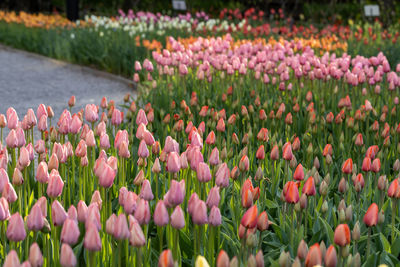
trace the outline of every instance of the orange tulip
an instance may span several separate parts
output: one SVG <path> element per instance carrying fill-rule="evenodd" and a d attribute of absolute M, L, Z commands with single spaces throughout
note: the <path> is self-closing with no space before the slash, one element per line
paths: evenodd
<path fill-rule="evenodd" d="M 258 214 L 257 205 L 254 205 L 246 211 L 241 220 L 241 223 L 244 227 L 249 228 L 253 228 L 257 225 L 258 219 Z"/>
<path fill-rule="evenodd" d="M 286 183 L 283 189 L 283 193 L 285 197 L 286 202 L 291 203 L 297 203 L 299 200 L 299 195 L 298 186 L 295 182 L 291 181 L 290 181 Z"/>
<path fill-rule="evenodd" d="M 302 190 L 302 193 L 306 194 L 308 196 L 312 196 L 316 194 L 315 184 L 314 182 L 314 178 L 311 176 L 310 176 L 305 183 Z"/>
<path fill-rule="evenodd" d="M 341 224 L 337 226 L 334 233 L 334 242 L 339 246 L 343 247 L 350 243 L 350 230 L 348 225 L 346 224 Z"/>
<path fill-rule="evenodd" d="M 363 220 L 365 224 L 369 227 L 374 226 L 378 223 L 378 217 L 379 209 L 376 203 L 372 203 L 368 209 L 365 215 L 364 216 Z"/>
<path fill-rule="evenodd" d="M 342 167 L 342 172 L 346 174 L 350 174 L 352 172 L 353 166 L 353 162 L 351 158 L 350 158 L 348 159 L 347 159 L 344 163 Z"/>
<path fill-rule="evenodd" d="M 311 267 L 322 264 L 322 255 L 319 244 L 317 243 L 316 243 L 310 247 L 306 258 L 305 263 L 306 267 Z"/>

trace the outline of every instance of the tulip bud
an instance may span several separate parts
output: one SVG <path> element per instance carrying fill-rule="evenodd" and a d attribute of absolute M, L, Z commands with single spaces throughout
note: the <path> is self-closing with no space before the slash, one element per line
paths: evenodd
<path fill-rule="evenodd" d="M 352 221 L 353 212 L 352 207 L 350 204 L 346 209 L 345 214 L 346 221 Z"/>
<path fill-rule="evenodd" d="M 308 247 L 305 241 L 303 240 L 301 240 L 297 249 L 297 257 L 301 260 L 305 260 L 307 256 L 308 252 Z"/>
<path fill-rule="evenodd" d="M 354 226 L 352 233 L 352 236 L 353 240 L 358 241 L 360 238 L 360 228 L 359 221 L 357 221 Z"/>
<path fill-rule="evenodd" d="M 291 262 L 291 259 L 290 254 L 291 253 L 282 251 L 281 253 L 278 262 L 279 260 L 279 266 L 282 267 L 289 267 Z"/>

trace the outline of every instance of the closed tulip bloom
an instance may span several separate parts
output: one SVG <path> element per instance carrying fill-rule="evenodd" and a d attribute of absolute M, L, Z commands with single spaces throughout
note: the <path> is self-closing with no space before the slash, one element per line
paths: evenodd
<path fill-rule="evenodd" d="M 117 217 L 114 213 L 107 219 L 106 224 L 106 233 L 110 235 L 113 235 L 114 233 L 115 228 L 115 224 Z"/>
<path fill-rule="evenodd" d="M 306 194 L 308 196 L 312 196 L 316 194 L 315 184 L 314 179 L 311 175 L 304 184 L 302 191 L 302 193 Z"/>
<path fill-rule="evenodd" d="M 81 200 L 78 202 L 77 209 L 77 218 L 79 222 L 84 223 L 85 223 L 87 216 L 88 211 L 88 207 L 87 206 L 83 200 Z"/>
<path fill-rule="evenodd" d="M 221 250 L 218 255 L 216 262 L 216 267 L 229 267 L 230 265 L 230 260 L 228 254 L 223 250 Z"/>
<path fill-rule="evenodd" d="M 211 174 L 209 166 L 205 163 L 204 162 L 200 162 L 198 165 L 197 170 L 197 177 L 200 182 L 207 182 L 211 180 Z"/>
<path fill-rule="evenodd" d="M 372 166 L 371 159 L 372 158 L 366 157 L 365 157 L 362 164 L 362 171 L 367 172 L 371 170 L 371 164 Z"/>
<path fill-rule="evenodd" d="M 192 215 L 192 219 L 193 223 L 198 225 L 202 225 L 207 223 L 207 208 L 205 202 L 199 199 L 199 200 L 196 201 Z"/>
<path fill-rule="evenodd" d="M 7 255 L 4 262 L 3 267 L 20 267 L 20 263 L 17 252 L 15 250 L 11 250 Z"/>
<path fill-rule="evenodd" d="M 20 150 L 20 153 L 18 161 L 19 165 L 23 168 L 24 168 L 30 165 L 30 160 L 29 153 L 26 147 L 22 147 Z"/>
<path fill-rule="evenodd" d="M 9 183 L 9 178 L 7 173 L 5 169 L 4 168 L 0 168 L 0 192 L 2 192 L 6 184 Z"/>
<path fill-rule="evenodd" d="M 23 184 L 24 183 L 24 179 L 22 174 L 20 170 L 17 168 L 15 168 L 13 174 L 12 180 L 12 184 L 15 186 L 19 186 Z"/>
<path fill-rule="evenodd" d="M 391 183 L 388 189 L 388 196 L 392 198 L 394 197 L 398 198 L 400 193 L 399 180 L 400 179 L 394 179 Z"/>
<path fill-rule="evenodd" d="M 74 114 L 72 117 L 72 119 L 69 128 L 69 132 L 73 134 L 78 134 L 81 129 L 82 125 L 82 121 L 81 120 L 77 114 Z"/>
<path fill-rule="evenodd" d="M 165 205 L 163 200 L 159 200 L 154 211 L 154 223 L 158 226 L 165 226 L 168 224 L 169 220 L 169 216 L 168 211 Z"/>
<path fill-rule="evenodd" d="M 130 234 L 125 214 L 121 213 L 117 218 L 115 221 L 115 224 L 113 236 L 118 240 L 122 240 L 127 239 L 129 238 Z"/>
<path fill-rule="evenodd" d="M 133 221 L 130 225 L 130 232 L 129 243 L 134 247 L 141 247 L 145 245 L 146 243 L 146 241 L 141 227 L 137 221 Z"/>
<path fill-rule="evenodd" d="M 6 138 L 6 144 L 8 148 L 16 148 L 18 146 L 18 142 L 16 132 L 13 128 L 9 133 Z"/>
<path fill-rule="evenodd" d="M 27 218 L 27 228 L 31 231 L 39 231 L 43 228 L 44 224 L 44 219 L 41 208 L 38 204 L 34 204 Z"/>
<path fill-rule="evenodd" d="M 54 169 L 50 174 L 49 182 L 47 188 L 47 195 L 52 198 L 56 198 L 60 196 L 62 192 L 64 184 L 63 180 L 62 180 L 60 175 L 59 175 L 58 171 Z"/>
<path fill-rule="evenodd" d="M 209 158 L 209 162 L 211 166 L 215 166 L 219 164 L 219 151 L 217 147 L 215 147 L 212 151 Z"/>
<path fill-rule="evenodd" d="M 14 108 L 10 107 L 7 111 L 6 113 L 7 117 L 7 122 L 8 122 L 7 126 L 10 130 L 15 129 L 16 129 L 18 124 L 19 120 L 17 113 Z"/>
<path fill-rule="evenodd" d="M 268 229 L 269 225 L 268 216 L 266 212 L 267 211 L 263 211 L 258 217 L 257 222 L 257 229 L 260 231 L 264 231 Z"/>
<path fill-rule="evenodd" d="M 348 225 L 346 224 L 341 224 L 337 226 L 334 233 L 334 241 L 336 245 L 343 247 L 350 243 L 350 230 Z"/>
<path fill-rule="evenodd" d="M 194 210 L 195 212 L 195 207 L 197 203 L 197 202 L 199 199 L 198 195 L 194 192 L 191 196 L 188 202 L 188 212 L 192 217 L 193 215 Z"/>
<path fill-rule="evenodd" d="M 24 222 L 22 216 L 17 212 L 11 216 L 9 220 L 6 234 L 7 238 L 11 241 L 18 242 L 24 240 L 26 236 L 26 234 Z"/>
<path fill-rule="evenodd" d="M 43 257 L 39 247 L 37 243 L 33 243 L 30 247 L 29 252 L 29 261 L 32 267 L 38 267 L 43 265 Z"/>
<path fill-rule="evenodd" d="M 293 173 L 293 178 L 298 181 L 302 181 L 304 178 L 304 170 L 302 164 L 299 164 L 296 168 L 294 174 Z"/>
<path fill-rule="evenodd" d="M 144 110 L 142 109 L 141 108 L 138 112 L 136 119 L 136 124 L 139 125 L 142 123 L 146 126 L 147 126 L 148 122 L 147 117 Z"/>
<path fill-rule="evenodd" d="M 249 164 L 250 166 L 249 157 L 248 159 L 247 155 L 243 155 L 239 162 L 239 168 L 241 172 L 245 172 L 249 170 Z"/>
<path fill-rule="evenodd" d="M 66 267 L 75 267 L 77 264 L 76 256 L 75 256 L 74 252 L 70 246 L 70 245 L 63 243 L 61 247 L 60 258 L 60 262 L 61 266 Z"/>
<path fill-rule="evenodd" d="M 283 159 L 288 160 L 286 161 L 290 161 L 293 158 L 292 147 L 290 142 L 286 142 L 288 143 L 285 143 L 282 149 L 282 155 Z"/>
<path fill-rule="evenodd" d="M 185 220 L 183 211 L 181 207 L 180 206 L 176 206 L 174 210 L 171 215 L 171 226 L 176 229 L 181 229 L 185 227 Z"/>
<path fill-rule="evenodd" d="M 104 165 L 102 169 L 103 170 L 101 174 L 100 172 L 99 179 L 99 185 L 105 188 L 110 188 L 113 184 L 116 174 L 116 173 L 112 168 L 111 166 L 104 162 L 103 163 Z"/>
<path fill-rule="evenodd" d="M 149 223 L 151 215 L 150 212 L 149 202 L 143 199 L 139 199 L 137 203 L 137 207 L 134 214 L 135 219 L 139 222 L 140 225 L 147 224 Z"/>
<path fill-rule="evenodd" d="M 286 183 L 283 189 L 283 194 L 285 198 L 285 201 L 289 203 L 297 203 L 299 200 L 299 192 L 298 187 L 296 183 L 292 181 L 290 181 Z"/>
<path fill-rule="evenodd" d="M 322 255 L 319 244 L 317 243 L 315 244 L 309 248 L 309 249 L 305 262 L 306 267 L 311 267 L 322 264 Z"/>
<path fill-rule="evenodd" d="M 143 140 L 142 139 L 139 145 L 138 152 L 138 156 L 142 158 L 147 158 L 149 155 L 149 151 L 147 147 L 146 142 Z"/>
<path fill-rule="evenodd" d="M 98 119 L 98 109 L 96 105 L 94 104 L 87 104 L 85 108 L 85 118 L 87 122 L 93 123 L 97 121 Z"/>
<path fill-rule="evenodd" d="M 47 200 L 45 196 L 43 196 L 39 198 L 35 204 L 36 205 L 37 205 L 41 208 L 42 214 L 43 217 L 47 217 Z"/>
<path fill-rule="evenodd" d="M 177 152 L 171 152 L 168 154 L 167 163 L 167 171 L 171 173 L 178 173 L 181 168 L 180 156 L 179 155 Z"/>
<path fill-rule="evenodd" d="M 217 185 L 222 188 L 228 187 L 229 183 L 229 179 L 230 171 L 226 163 L 222 163 L 219 167 L 215 175 L 216 179 L 216 185 Z"/>
<path fill-rule="evenodd" d="M 337 255 L 335 247 L 332 244 L 327 250 L 325 254 L 325 266 L 328 267 L 336 267 L 337 263 Z"/>
<path fill-rule="evenodd" d="M 72 246 L 76 244 L 78 241 L 80 234 L 79 228 L 77 222 L 74 220 L 67 218 L 64 222 L 61 233 L 61 237 L 60 239 L 62 243 L 66 243 Z"/>
<path fill-rule="evenodd" d="M 203 256 L 197 256 L 195 263 L 195 267 L 210 267 L 210 266 L 207 261 Z"/>
<path fill-rule="evenodd" d="M 279 149 L 277 145 L 275 145 L 272 149 L 270 155 L 270 159 L 274 161 L 279 159 Z"/>
<path fill-rule="evenodd" d="M 74 220 L 72 221 L 78 222 L 77 219 L 77 208 L 76 210 L 75 206 L 71 205 L 69 209 L 68 210 L 67 214 L 69 219 Z"/>
<path fill-rule="evenodd" d="M 247 228 L 253 228 L 257 225 L 258 219 L 258 212 L 257 205 L 254 205 L 246 211 L 243 216 L 241 220 L 241 225 L 242 225 Z"/>
<path fill-rule="evenodd" d="M 220 210 L 217 206 L 212 206 L 208 219 L 209 226 L 210 225 L 215 227 L 221 225 L 222 221 Z"/>
<path fill-rule="evenodd" d="M 54 226 L 61 226 L 67 218 L 68 217 L 66 211 L 65 211 L 63 206 L 56 200 L 54 200 L 51 206 L 51 210 L 52 220 Z"/>
<path fill-rule="evenodd" d="M 307 256 L 308 252 L 308 248 L 307 243 L 303 240 L 301 240 L 298 246 L 297 251 L 297 257 L 301 260 L 305 260 Z"/>
<path fill-rule="evenodd" d="M 169 250 L 164 250 L 160 255 L 158 263 L 158 267 L 174 267 L 174 262 L 171 250 L 167 249 Z"/>
<path fill-rule="evenodd" d="M 57 170 L 59 166 L 59 163 L 58 158 L 56 154 L 52 154 L 52 155 L 49 160 L 48 165 L 48 169 L 51 170 L 55 169 Z"/>
<path fill-rule="evenodd" d="M 215 141 L 216 137 L 214 131 L 211 131 L 208 135 L 205 142 L 207 143 L 205 144 L 211 145 L 215 144 Z"/>
<path fill-rule="evenodd" d="M 220 197 L 219 188 L 218 186 L 214 186 L 209 192 L 206 203 L 208 208 L 210 209 L 214 206 L 218 206 L 220 201 Z"/>
<path fill-rule="evenodd" d="M 364 142 L 363 144 L 363 137 L 361 133 L 359 133 L 356 137 L 355 141 L 355 145 L 358 146 L 363 146 Z"/>
<path fill-rule="evenodd" d="M 87 155 L 87 146 L 85 140 L 82 139 L 78 144 L 75 150 L 75 155 L 78 157 L 83 157 Z"/>
<path fill-rule="evenodd" d="M 6 118 L 4 114 L 0 114 L 0 128 L 5 128 L 7 124 L 7 122 Z"/>
<path fill-rule="evenodd" d="M 48 127 L 47 122 L 47 115 L 42 116 L 39 120 L 38 127 L 38 129 L 39 131 L 44 132 L 46 131 Z"/>
<path fill-rule="evenodd" d="M 179 183 L 175 180 L 171 180 L 171 183 L 170 188 L 168 192 L 168 197 L 166 198 L 169 204 L 173 206 L 175 206 L 179 205 L 183 202 L 185 194 L 184 193 Z"/>
<path fill-rule="evenodd" d="M 353 162 L 351 158 L 348 159 L 343 163 L 342 168 L 342 172 L 346 174 L 348 174 L 352 173 L 353 167 Z"/>
<path fill-rule="evenodd" d="M 365 214 L 363 220 L 365 224 L 369 227 L 371 227 L 377 225 L 378 221 L 378 219 L 379 209 L 376 203 L 372 203 Z"/>
<path fill-rule="evenodd" d="M 37 181 L 44 184 L 48 182 L 49 180 L 49 178 L 48 167 L 46 163 L 42 161 L 43 162 L 40 162 L 37 168 L 36 175 L 36 177 Z"/>
<path fill-rule="evenodd" d="M 18 198 L 17 194 L 16 193 L 14 188 L 11 183 L 7 183 L 4 187 L 2 194 L 2 197 L 6 199 L 7 201 L 7 202 L 11 203 L 15 202 Z"/>
<path fill-rule="evenodd" d="M 4 220 L 8 219 L 9 215 L 8 206 L 6 207 L 5 208 L 2 202 L 0 202 L 0 221 L 4 221 Z"/>
<path fill-rule="evenodd" d="M 118 126 L 122 123 L 123 119 L 123 113 L 119 110 L 115 108 L 114 109 L 112 113 L 111 122 L 112 125 Z"/>
<path fill-rule="evenodd" d="M 124 210 L 127 214 L 133 214 L 135 211 L 137 207 L 137 202 L 138 196 L 133 192 L 128 192 L 125 200 L 123 204 Z"/>
<path fill-rule="evenodd" d="M 154 197 L 153 193 L 152 192 L 150 183 L 146 178 L 142 183 L 142 187 L 140 192 L 139 197 L 148 201 L 152 200 Z"/>
<path fill-rule="evenodd" d="M 102 247 L 102 244 L 99 233 L 95 224 L 91 223 L 90 222 L 86 228 L 86 230 L 84 238 L 84 246 L 87 250 L 92 251 L 100 251 Z"/>
<path fill-rule="evenodd" d="M 375 158 L 372 162 L 371 169 L 372 172 L 376 173 L 380 171 L 381 167 L 381 163 L 379 158 Z"/>
<path fill-rule="evenodd" d="M 265 152 L 264 145 L 261 145 L 258 149 L 256 153 L 256 158 L 260 160 L 263 160 L 265 157 Z"/>

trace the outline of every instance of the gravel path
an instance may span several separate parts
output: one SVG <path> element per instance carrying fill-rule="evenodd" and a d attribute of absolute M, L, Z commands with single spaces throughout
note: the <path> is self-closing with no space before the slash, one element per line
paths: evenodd
<path fill-rule="evenodd" d="M 0 113 L 5 114 L 7 109 L 11 106 L 15 108 L 21 121 L 28 110 L 31 107 L 35 112 L 39 104 L 51 105 L 55 113 L 57 119 L 64 109 L 68 107 L 67 102 L 71 95 L 75 95 L 76 99 L 76 106 L 72 109 L 75 112 L 82 108 L 88 103 L 100 104 L 101 98 L 105 95 L 108 100 L 113 99 L 118 104 L 123 102 L 123 98 L 126 93 L 131 93 L 131 95 L 135 95 L 132 85 L 129 80 L 106 73 L 75 65 L 51 59 L 38 55 L 6 47 L 0 45 Z"/>

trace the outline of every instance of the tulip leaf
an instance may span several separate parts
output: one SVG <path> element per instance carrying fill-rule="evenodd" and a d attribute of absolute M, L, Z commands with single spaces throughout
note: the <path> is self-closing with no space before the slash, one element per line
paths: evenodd
<path fill-rule="evenodd" d="M 391 250 L 393 255 L 397 257 L 399 256 L 400 252 L 400 238 L 397 238 L 393 244 L 392 245 Z"/>
<path fill-rule="evenodd" d="M 321 217 L 319 217 L 319 218 L 323 225 L 325 229 L 329 242 L 329 244 L 333 244 L 333 241 L 334 233 L 330 225 Z"/>
<path fill-rule="evenodd" d="M 277 202 L 274 202 L 268 199 L 265 199 L 265 205 L 266 205 L 268 209 L 273 209 L 278 208 L 278 206 Z"/>
<path fill-rule="evenodd" d="M 381 233 L 380 234 L 380 240 L 383 247 L 386 252 L 391 253 L 391 249 L 389 241 L 387 240 L 385 236 Z"/>
<path fill-rule="evenodd" d="M 378 258 L 376 254 L 373 254 L 369 255 L 367 259 L 362 266 L 365 267 L 372 266 L 376 266 L 379 264 L 377 264 L 378 262 Z"/>
<path fill-rule="evenodd" d="M 31 207 L 34 199 L 34 191 L 33 189 L 29 198 L 28 207 Z"/>

